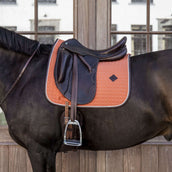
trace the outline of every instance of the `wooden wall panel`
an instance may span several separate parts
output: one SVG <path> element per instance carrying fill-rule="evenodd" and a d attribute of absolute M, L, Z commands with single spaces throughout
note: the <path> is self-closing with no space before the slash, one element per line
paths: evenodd
<path fill-rule="evenodd" d="M 62 172 L 62 153 L 57 153 L 56 158 L 56 171 L 58 172 Z"/>
<path fill-rule="evenodd" d="M 129 148 L 124 150 L 124 172 L 140 172 L 141 170 L 141 150 L 140 146 L 136 146 L 136 147 Z"/>
<path fill-rule="evenodd" d="M 88 11 L 88 0 L 78 0 L 78 7 L 77 12 L 78 10 L 77 23 L 77 39 L 81 42 L 86 46 L 88 46 L 88 14 L 89 16 Z"/>
<path fill-rule="evenodd" d="M 146 145 L 141 147 L 142 149 L 142 156 L 141 154 L 142 163 L 141 161 L 142 167 L 142 172 L 158 172 L 158 159 L 159 161 L 158 156 L 158 146 L 154 145 L 155 146 Z"/>
<path fill-rule="evenodd" d="M 123 154 L 123 150 L 117 150 L 115 151 L 107 151 L 106 154 L 106 172 L 122 172 L 124 171 L 124 167 L 123 165 L 124 161 Z"/>
<path fill-rule="evenodd" d="M 93 172 L 96 172 L 96 152 L 90 151 L 80 151 L 80 171 L 85 172 L 91 172 L 89 171 Z"/>
<path fill-rule="evenodd" d="M 97 151 L 97 172 L 105 172 L 106 170 L 106 151 Z"/>
<path fill-rule="evenodd" d="M 91 172 L 96 172 L 96 158 L 97 158 L 95 150 L 94 152 L 92 151 L 88 151 L 88 157 L 89 155 L 88 159 L 89 165 L 87 169 L 88 169 L 87 172 L 93 171 Z"/>
<path fill-rule="evenodd" d="M 171 172 L 172 170 L 172 146 L 159 146 L 159 172 Z"/>
<path fill-rule="evenodd" d="M 9 172 L 9 165 L 8 167 L 9 162 L 9 158 L 8 154 L 9 156 L 8 150 L 8 146 L 0 146 L 0 172 Z"/>
<path fill-rule="evenodd" d="M 96 19 L 96 2 L 95 0 L 91 0 L 90 2 L 89 0 L 89 4 L 88 6 L 89 8 L 88 15 L 89 13 L 88 17 L 89 15 L 88 21 L 88 25 L 89 23 L 88 28 L 88 44 L 89 48 L 96 49 L 96 21 L 95 23 Z"/>
<path fill-rule="evenodd" d="M 89 165 L 89 162 L 88 157 L 89 159 L 88 151 L 82 151 L 81 149 L 80 154 L 80 169 L 83 169 L 83 172 L 87 172 L 89 170 L 87 169 Z"/>
<path fill-rule="evenodd" d="M 26 171 L 27 166 L 26 159 L 26 151 L 22 148 L 18 146 L 10 146 L 9 149 L 9 172 L 21 172 Z"/>
<path fill-rule="evenodd" d="M 26 171 L 28 172 L 32 172 L 33 171 L 32 168 L 31 163 L 29 157 L 27 153 L 27 150 L 26 152 Z"/>
<path fill-rule="evenodd" d="M 80 155 L 79 151 L 75 152 L 62 153 L 62 172 L 80 172 Z"/>
<path fill-rule="evenodd" d="M 110 29 L 109 31 L 110 20 L 109 15 L 110 17 L 110 2 L 112 1 L 108 0 L 97 0 L 97 5 L 96 22 L 96 37 L 97 49 L 103 49 L 108 47 L 109 45 L 109 41 Z"/>
<path fill-rule="evenodd" d="M 172 145 L 141 145 L 122 150 L 110 151 L 82 151 L 63 153 L 57 153 L 56 166 L 57 172 L 171 172 L 172 166 Z M 27 154 L 26 150 L 18 146 L 14 145 L 10 145 L 0 145 L 0 172 L 32 172 L 30 161 Z"/>
<path fill-rule="evenodd" d="M 95 14 L 96 8 L 96 0 L 78 0 L 75 9 L 75 14 L 77 13 L 75 21 L 75 37 L 82 43 L 86 46 L 95 49 L 96 37 L 96 12 Z"/>

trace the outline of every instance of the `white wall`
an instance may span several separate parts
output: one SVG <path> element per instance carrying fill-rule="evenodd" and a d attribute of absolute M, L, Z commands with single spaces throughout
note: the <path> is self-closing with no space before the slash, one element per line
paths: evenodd
<path fill-rule="evenodd" d="M 17 0 L 17 4 L 6 4 L 0 3 L 0 26 L 17 26 L 18 31 L 31 31 L 31 22 L 34 18 L 34 0 Z M 131 31 L 131 24 L 140 25 L 146 25 L 146 3 L 131 3 L 131 0 L 117 0 L 117 2 L 112 4 L 112 23 L 117 24 L 117 31 Z M 39 20 L 59 19 L 60 23 L 59 30 L 68 31 L 73 31 L 73 0 L 57 0 L 56 4 L 46 4 L 39 3 Z M 152 0 L 155 1 L 151 5 L 151 25 L 153 26 L 153 30 L 156 31 L 158 30 L 158 18 L 168 18 L 172 19 L 172 0 Z M 158 38 L 155 34 L 153 37 L 153 50 L 158 50 Z M 131 53 L 131 37 L 132 36 L 128 35 L 128 49 Z M 119 40 L 123 35 L 118 35 Z"/>
<path fill-rule="evenodd" d="M 17 3 L 15 4 L 4 3 L 0 3 L 0 26 L 17 26 L 17 31 L 31 31 L 33 27 L 31 26 L 31 22 L 34 18 L 34 1 L 32 0 L 17 0 Z M 73 31 L 73 1 L 71 0 L 57 0 L 56 4 L 39 3 L 38 14 L 39 20 L 51 20 L 55 19 L 56 20 L 60 20 L 60 24 L 59 29 L 61 31 Z"/>

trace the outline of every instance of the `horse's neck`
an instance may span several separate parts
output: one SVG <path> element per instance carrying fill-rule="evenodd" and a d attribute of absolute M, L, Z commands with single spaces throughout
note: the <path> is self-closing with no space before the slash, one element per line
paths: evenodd
<path fill-rule="evenodd" d="M 27 59 L 27 57 L 23 55 L 13 52 L 0 48 L 0 99 L 2 94 L 3 96 L 7 90 L 8 90 L 19 74 L 22 68 L 22 67 Z"/>

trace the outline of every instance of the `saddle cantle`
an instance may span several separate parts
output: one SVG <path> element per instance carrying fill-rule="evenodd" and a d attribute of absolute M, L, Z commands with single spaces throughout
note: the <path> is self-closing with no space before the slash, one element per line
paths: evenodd
<path fill-rule="evenodd" d="M 99 61 L 109 61 L 118 60 L 122 58 L 126 55 L 127 51 L 125 43 L 126 43 L 126 37 L 122 39 L 115 45 L 110 48 L 103 50 L 92 50 L 85 47 L 75 39 L 71 39 L 64 42 L 63 42 L 59 48 L 57 56 L 55 68 L 54 73 L 55 77 L 55 81 L 58 88 L 65 97 L 71 101 L 72 93 L 73 74 L 74 56 L 76 57 L 75 62 L 77 63 L 76 65 L 78 69 L 77 73 L 78 77 L 77 90 L 77 104 L 86 104 L 90 102 L 94 99 L 96 92 L 96 78 L 97 68 Z"/>

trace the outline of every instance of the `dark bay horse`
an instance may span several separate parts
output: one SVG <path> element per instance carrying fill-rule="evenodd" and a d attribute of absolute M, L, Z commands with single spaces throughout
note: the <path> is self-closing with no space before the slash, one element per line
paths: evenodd
<path fill-rule="evenodd" d="M 156 136 L 163 135 L 167 140 L 171 140 L 172 136 L 172 50 L 164 50 L 131 57 L 130 59 L 131 75 L 131 89 L 129 99 L 123 106 L 115 108 L 78 108 L 83 115 L 83 145 L 78 149 L 101 150 L 111 150 L 124 148 L 139 144 Z M 45 96 L 45 84 L 47 68 L 50 53 L 52 45 L 40 45 L 39 49 L 30 62 L 22 76 L 15 86 L 15 88 L 10 92 L 5 100 L 1 105 L 6 117 L 9 128 L 9 132 L 12 138 L 20 145 L 26 148 L 28 152 L 34 172 L 55 172 L 55 161 L 56 153 L 61 151 L 72 150 L 74 147 L 69 147 L 63 145 L 63 134 L 61 130 L 60 120 L 64 107 L 52 105 Z M 36 41 L 33 41 L 9 31 L 0 28 L 0 101 L 2 101 L 24 66 L 28 59 L 36 48 Z"/>

